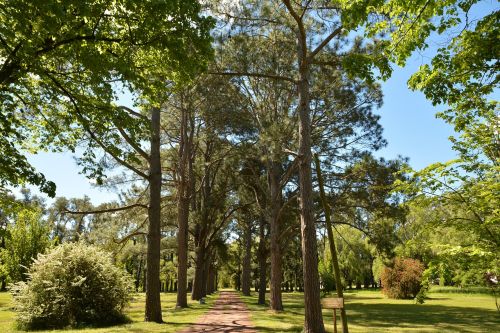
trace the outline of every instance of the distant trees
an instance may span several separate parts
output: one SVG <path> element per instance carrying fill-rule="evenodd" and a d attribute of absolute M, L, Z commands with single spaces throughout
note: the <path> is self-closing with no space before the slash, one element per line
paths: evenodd
<path fill-rule="evenodd" d="M 16 213 L 12 223 L 8 225 L 5 231 L 5 247 L 1 249 L 0 254 L 2 269 L 11 282 L 24 281 L 28 279 L 27 273 L 29 268 L 38 255 L 43 253 L 50 247 L 51 243 L 49 236 L 50 230 L 48 224 L 42 219 L 42 215 L 40 209 L 33 209 L 25 208 Z"/>

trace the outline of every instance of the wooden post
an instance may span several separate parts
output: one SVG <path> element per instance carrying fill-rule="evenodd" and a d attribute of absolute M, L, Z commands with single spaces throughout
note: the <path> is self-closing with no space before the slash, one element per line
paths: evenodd
<path fill-rule="evenodd" d="M 322 300 L 322 304 L 323 308 L 328 309 L 333 309 L 333 315 L 334 333 L 337 333 L 337 317 L 336 310 L 338 309 L 342 310 L 344 307 L 344 298 L 327 298 Z M 341 327 L 344 329 L 344 326 Z"/>
<path fill-rule="evenodd" d="M 334 329 L 334 333 L 337 333 L 337 323 L 336 308 L 333 309 L 334 316 L 333 314 Z"/>

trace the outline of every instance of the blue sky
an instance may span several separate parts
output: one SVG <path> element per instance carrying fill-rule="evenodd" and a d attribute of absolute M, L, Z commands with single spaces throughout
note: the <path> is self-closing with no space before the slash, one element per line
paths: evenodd
<path fill-rule="evenodd" d="M 427 57 L 420 54 L 416 54 L 408 60 L 405 68 L 395 68 L 392 77 L 387 81 L 382 83 L 384 95 L 384 105 L 376 112 L 382 116 L 380 121 L 384 129 L 384 136 L 388 142 L 387 147 L 376 153 L 377 156 L 393 159 L 399 155 L 410 158 L 410 163 L 413 168 L 420 169 L 432 163 L 442 161 L 448 161 L 456 156 L 452 149 L 448 137 L 454 134 L 452 128 L 442 120 L 435 117 L 436 112 L 443 110 L 444 106 L 435 107 L 419 92 L 410 91 L 407 87 L 407 81 L 420 65 L 429 60 L 436 48 L 434 43 L 426 53 Z M 50 180 L 54 181 L 57 186 L 57 196 L 76 197 L 89 196 L 94 204 L 117 199 L 117 194 L 93 187 L 91 181 L 81 175 L 72 155 L 68 153 L 40 153 L 28 157 L 29 161 Z M 474 14 L 481 16 L 497 8 L 497 2 L 487 0 L 479 4 Z M 130 97 L 123 96 L 123 101 L 126 105 L 130 105 Z"/>
<path fill-rule="evenodd" d="M 409 90 L 406 83 L 411 74 L 417 70 L 422 61 L 420 57 L 414 57 L 408 61 L 405 68 L 395 68 L 394 74 L 388 81 L 383 83 L 384 105 L 376 112 L 381 115 L 381 123 L 384 128 L 384 136 L 390 144 L 375 155 L 391 159 L 401 155 L 410 158 L 410 163 L 414 168 L 419 169 L 438 161 L 447 161 L 455 156 L 448 138 L 453 132 L 452 128 L 441 120 L 435 118 L 435 113 L 445 107 L 435 107 L 419 92 L 414 92 Z M 91 186 L 92 182 L 79 173 L 79 169 L 70 153 L 39 153 L 28 157 L 30 162 L 49 179 L 55 182 L 57 186 L 57 196 L 76 197 L 89 196 L 94 204 L 117 199 L 117 194 Z"/>

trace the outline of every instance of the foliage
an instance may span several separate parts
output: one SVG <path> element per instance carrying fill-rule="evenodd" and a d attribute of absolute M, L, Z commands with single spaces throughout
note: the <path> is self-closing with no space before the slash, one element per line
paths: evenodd
<path fill-rule="evenodd" d="M 49 236 L 50 230 L 46 223 L 42 220 L 42 215 L 40 209 L 33 209 L 25 208 L 16 213 L 16 218 L 13 224 L 8 225 L 6 232 L 6 237 L 5 248 L 1 250 L 0 256 L 4 272 L 12 282 L 23 281 L 27 279 L 26 275 L 27 271 L 39 254 L 44 252 L 50 245 L 50 241 Z"/>
<path fill-rule="evenodd" d="M 20 326 L 28 328 L 60 328 L 68 326 L 111 324 L 125 320 L 122 311 L 130 299 L 131 285 L 129 278 L 123 271 L 113 265 L 111 256 L 94 246 L 89 246 L 82 243 L 66 243 L 56 247 L 48 253 L 39 257 L 29 270 L 29 278 L 27 282 L 20 282 L 12 288 L 17 316 L 17 320 Z"/>
<path fill-rule="evenodd" d="M 389 298 L 403 299 L 416 297 L 421 288 L 422 276 L 424 269 L 423 265 L 419 260 L 410 259 L 396 258 L 393 267 L 386 267 L 381 276 L 383 291 Z"/>
<path fill-rule="evenodd" d="M 51 196 L 55 196 L 55 185 L 34 170 L 23 154 L 23 150 L 46 149 L 62 146 L 74 152 L 83 130 L 73 125 L 77 121 L 86 129 L 96 121 L 104 125 L 115 119 L 122 125 L 128 122 L 130 135 L 133 140 L 144 127 L 124 111 L 111 105 L 116 98 L 116 88 L 125 88 L 151 97 L 165 87 L 167 81 L 182 81 L 204 66 L 204 59 L 211 54 L 209 30 L 212 24 L 211 18 L 200 16 L 200 4 L 196 1 L 101 1 L 62 0 L 36 1 L 2 1 L 2 10 L 0 14 L 0 57 L 2 65 L 0 71 L 0 101 L 3 109 L 0 115 L 0 145 L 2 153 L 0 157 L 0 185 L 8 184 L 17 185 L 27 182 L 35 185 Z M 38 147 L 29 146 L 27 138 L 36 139 Z M 95 158 L 95 153 L 88 150 L 86 158 Z M 95 177 L 99 177 L 99 170 L 89 170 Z M 114 152 L 120 155 L 120 148 L 115 148 Z"/>

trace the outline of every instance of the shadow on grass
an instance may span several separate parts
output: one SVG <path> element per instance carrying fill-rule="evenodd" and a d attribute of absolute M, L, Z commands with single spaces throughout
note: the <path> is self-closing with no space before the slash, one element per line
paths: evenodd
<path fill-rule="evenodd" d="M 268 327 L 256 326 L 255 327 L 255 328 L 257 332 L 268 333 L 287 332 L 302 332 L 303 328 L 303 326 L 301 325 L 295 325 L 293 326 L 285 329 L 281 328 L 277 329 Z"/>
<path fill-rule="evenodd" d="M 466 306 L 460 306 L 452 304 L 427 304 L 419 305 L 408 302 L 398 301 L 389 304 L 383 302 L 394 302 L 394 300 L 386 300 L 379 295 L 349 293 L 346 305 L 349 324 L 353 326 L 353 331 L 370 332 L 383 332 L 390 329 L 395 330 L 415 329 L 419 331 L 432 332 L 497 332 L 500 325 L 500 316 L 497 311 L 458 302 L 458 303 Z M 249 297 L 245 299 L 255 323 L 257 331 L 266 333 L 289 332 L 301 332 L 304 314 L 303 309 L 303 294 L 284 294 L 283 299 L 285 311 L 276 313 L 269 310 L 267 306 L 257 305 L 255 297 Z M 325 324 L 331 325 L 332 317 L 331 310 L 323 310 Z M 454 300 L 454 298 L 440 297 L 436 301 Z"/>
<path fill-rule="evenodd" d="M 359 326 L 375 328 L 405 327 L 434 326 L 441 329 L 458 331 L 463 332 L 476 331 L 479 329 L 492 332 L 500 326 L 500 316 L 495 311 L 468 307 L 458 307 L 439 305 L 432 305 L 426 304 L 422 305 L 410 304 L 375 304 L 353 303 L 348 305 L 349 322 Z"/>

